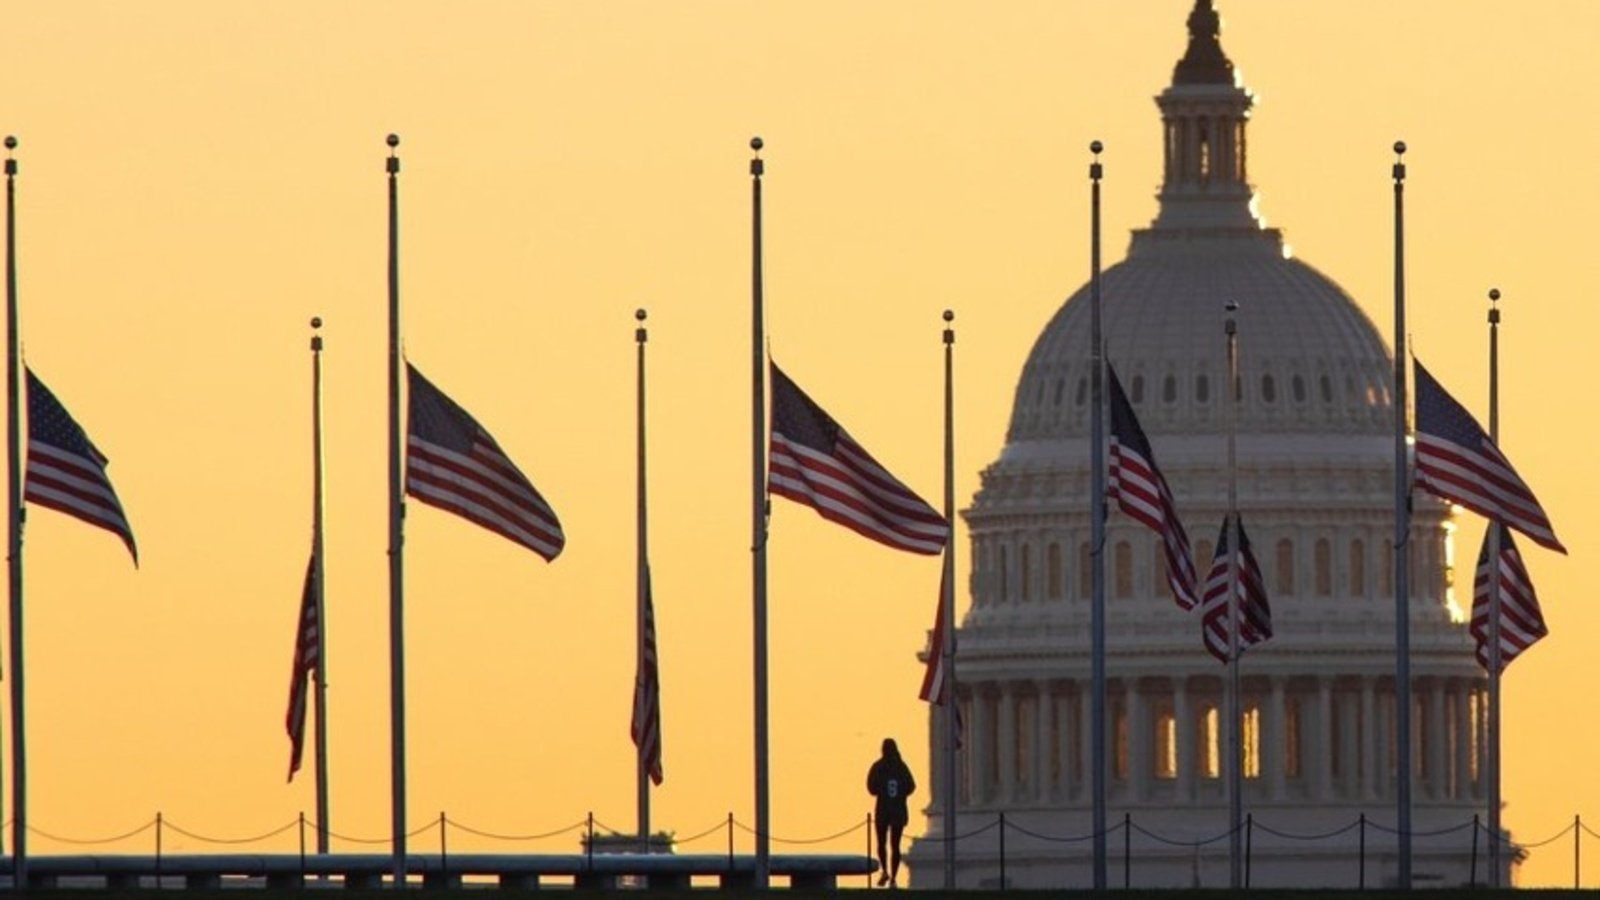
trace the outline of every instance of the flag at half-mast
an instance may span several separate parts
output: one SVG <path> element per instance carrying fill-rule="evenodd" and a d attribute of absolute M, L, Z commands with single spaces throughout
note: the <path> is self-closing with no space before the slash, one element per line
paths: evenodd
<path fill-rule="evenodd" d="M 1419 361 L 1413 361 L 1416 387 L 1415 438 L 1415 484 L 1443 498 L 1517 530 L 1547 548 L 1566 553 L 1538 499 L 1476 420 L 1429 374 Z"/>
<path fill-rule="evenodd" d="M 565 541 L 561 526 L 551 507 L 503 451 L 492 436 L 473 417 L 422 376 L 416 368 L 408 363 L 408 427 L 405 492 L 425 503 L 453 512 L 552 561 L 561 551 Z"/>
<path fill-rule="evenodd" d="M 1151 446 L 1113 369 L 1108 365 L 1111 436 L 1108 496 L 1115 499 L 1122 511 L 1160 535 L 1168 583 L 1177 606 L 1191 611 L 1198 603 L 1197 578 L 1186 533 L 1178 517 L 1170 489 L 1156 464 Z"/>
<path fill-rule="evenodd" d="M 951 702 L 951 683 L 943 651 L 947 626 L 946 622 L 944 598 L 947 587 L 946 575 L 942 569 L 938 602 L 936 606 L 935 624 L 930 637 L 923 680 L 919 692 L 919 698 L 933 706 L 946 707 L 956 716 L 956 748 L 961 748 L 964 726 L 958 705 Z"/>
<path fill-rule="evenodd" d="M 27 368 L 28 445 L 23 499 L 37 505 L 54 509 L 121 536 L 137 567 L 138 555 L 133 533 L 106 471 L 109 461 L 95 446 L 57 398 L 31 370 Z"/>
<path fill-rule="evenodd" d="M 659 667 L 658 663 L 655 621 L 650 573 L 647 567 L 644 576 L 645 582 L 643 643 L 634 688 L 633 711 L 630 733 L 643 764 L 652 782 L 659 786 L 663 780 Z"/>
<path fill-rule="evenodd" d="M 814 509 L 823 517 L 896 549 L 930 555 L 942 552 L 951 530 L 944 518 L 881 465 L 773 363 L 770 367 L 772 404 L 768 490 Z"/>
<path fill-rule="evenodd" d="M 1487 672 L 1490 668 L 1490 569 L 1489 558 L 1494 528 L 1500 531 L 1500 551 L 1497 565 L 1500 597 L 1500 668 L 1501 672 L 1522 652 L 1549 633 L 1534 588 L 1509 530 L 1495 522 L 1490 522 L 1478 560 L 1475 577 L 1470 631 L 1476 642 L 1478 660 Z"/>
<path fill-rule="evenodd" d="M 310 681 L 316 671 L 322 650 L 320 621 L 317 601 L 318 585 L 321 575 L 317 556 L 314 551 L 310 558 L 306 574 L 298 619 L 286 721 L 286 729 L 292 746 L 287 780 L 291 781 L 300 767 L 303 753 L 307 713 L 310 697 Z"/>
<path fill-rule="evenodd" d="M 1238 523 L 1239 542 L 1241 550 L 1236 563 L 1237 569 L 1238 647 L 1241 652 L 1272 637 L 1271 611 L 1261 570 L 1245 532 L 1241 517 Z M 1206 580 L 1202 605 L 1202 631 L 1206 649 L 1221 662 L 1228 663 L 1230 653 L 1230 620 L 1228 596 L 1229 578 L 1229 520 L 1225 518 L 1210 570 Z"/>

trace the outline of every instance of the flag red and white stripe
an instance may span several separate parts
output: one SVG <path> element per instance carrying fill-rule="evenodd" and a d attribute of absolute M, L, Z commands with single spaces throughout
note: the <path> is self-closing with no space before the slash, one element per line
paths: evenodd
<path fill-rule="evenodd" d="M 919 698 L 936 707 L 947 707 L 956 717 L 956 748 L 961 747 L 964 730 L 964 723 L 961 718 L 959 706 L 951 701 L 951 684 L 943 651 L 947 624 L 945 613 L 946 606 L 944 599 L 948 585 L 942 569 L 939 597 L 936 607 L 935 621 L 927 653 L 924 676 L 919 692 Z"/>
<path fill-rule="evenodd" d="M 124 541 L 137 567 L 138 555 L 133 533 L 106 471 L 108 460 L 95 446 L 57 398 L 31 370 L 26 369 L 26 384 L 28 415 L 28 441 L 24 493 L 24 501 L 56 510 L 117 534 Z"/>
<path fill-rule="evenodd" d="M 1501 451 L 1471 415 L 1419 363 L 1414 361 L 1416 387 L 1415 444 L 1415 482 L 1423 489 L 1519 531 L 1546 548 L 1565 553 L 1541 504 Z"/>
<path fill-rule="evenodd" d="M 638 752 L 640 762 L 654 784 L 660 785 L 663 780 L 659 667 L 658 663 L 655 619 L 650 574 L 646 568 L 643 642 L 635 680 L 632 718 L 630 733 Z"/>
<path fill-rule="evenodd" d="M 1272 637 L 1271 611 L 1261 570 L 1244 530 L 1241 518 L 1238 525 L 1239 543 L 1242 549 L 1237 561 L 1238 648 L 1241 652 Z M 1226 517 L 1205 585 L 1202 606 L 1202 631 L 1206 649 L 1221 662 L 1228 663 L 1230 655 L 1230 619 L 1228 597 L 1229 575 L 1229 529 Z"/>
<path fill-rule="evenodd" d="M 1189 540 L 1177 514 L 1169 486 L 1156 464 L 1153 451 L 1113 370 L 1108 364 L 1111 435 L 1108 497 L 1115 499 L 1123 512 L 1160 535 L 1168 584 L 1177 605 L 1184 610 L 1192 610 L 1198 603 L 1197 576 L 1189 547 Z"/>
<path fill-rule="evenodd" d="M 550 506 L 498 445 L 492 436 L 469 414 L 408 364 L 409 405 L 405 492 L 426 503 L 457 514 L 551 560 L 561 552 L 565 541 L 561 526 Z"/>
<path fill-rule="evenodd" d="M 308 564 L 299 612 L 286 720 L 286 729 L 292 746 L 287 780 L 291 781 L 301 766 L 305 737 L 307 713 L 310 703 L 310 683 L 316 672 L 321 652 L 321 627 L 317 599 L 320 574 L 317 556 L 313 553 Z"/>
<path fill-rule="evenodd" d="M 943 517 L 889 472 L 774 365 L 770 365 L 772 409 L 768 490 L 815 509 L 820 515 L 883 544 L 910 552 L 932 555 L 942 552 L 951 530 Z"/>
<path fill-rule="evenodd" d="M 1474 583 L 1473 603 L 1470 629 L 1477 645 L 1477 658 L 1486 671 L 1490 670 L 1490 567 L 1488 558 L 1494 529 L 1500 529 L 1500 552 L 1497 566 L 1500 586 L 1500 668 L 1501 672 L 1521 653 L 1548 633 L 1536 593 L 1509 530 L 1491 521 L 1478 560 Z"/>

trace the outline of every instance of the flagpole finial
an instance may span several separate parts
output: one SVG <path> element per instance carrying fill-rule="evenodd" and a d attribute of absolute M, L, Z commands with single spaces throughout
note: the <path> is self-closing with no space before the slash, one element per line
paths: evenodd
<path fill-rule="evenodd" d="M 1498 325 L 1500 321 L 1500 313 L 1497 304 L 1501 294 L 1498 288 L 1491 288 L 1487 295 L 1491 303 L 1491 307 L 1489 311 L 1488 320 L 1491 325 Z"/>
<path fill-rule="evenodd" d="M 400 139 L 398 135 L 394 133 L 389 133 L 386 138 L 386 145 L 390 148 L 392 153 L 396 147 L 397 148 L 400 142 Z"/>
<path fill-rule="evenodd" d="M 752 151 L 756 154 L 750 163 L 750 169 L 752 176 L 759 178 L 764 172 L 764 161 L 759 157 L 760 152 L 764 146 L 764 142 L 761 137 L 756 136 L 751 138 L 749 145 Z"/>
<path fill-rule="evenodd" d="M 1090 179 L 1097 182 L 1102 178 L 1102 167 L 1098 157 L 1103 150 L 1104 146 L 1101 141 L 1097 139 L 1092 141 L 1089 148 L 1094 156 L 1090 169 Z"/>
<path fill-rule="evenodd" d="M 945 309 L 942 314 L 942 319 L 946 323 L 943 335 L 945 344 L 954 344 L 954 335 L 953 328 L 951 324 L 955 317 L 953 310 L 949 309 Z"/>
<path fill-rule="evenodd" d="M 635 318 L 639 325 L 636 331 L 636 341 L 641 344 L 645 343 L 647 339 L 647 332 L 644 326 L 648 314 L 646 308 L 638 308 L 635 312 Z"/>
<path fill-rule="evenodd" d="M 13 152 L 18 144 L 17 138 L 13 135 L 7 135 L 4 139 L 4 145 L 7 151 L 7 158 L 4 164 L 4 171 L 7 176 L 13 176 L 17 174 L 17 167 L 15 159 L 11 157 L 12 150 Z"/>
<path fill-rule="evenodd" d="M 753 136 L 750 141 L 750 146 L 752 150 L 758 153 L 764 148 L 764 142 L 762 138 L 758 136 Z"/>
<path fill-rule="evenodd" d="M 391 175 L 396 175 L 399 171 L 399 162 L 395 148 L 397 148 L 400 142 L 400 138 L 397 134 L 391 133 L 386 136 L 386 144 L 390 149 L 390 154 L 386 162 L 386 171 Z"/>
<path fill-rule="evenodd" d="M 13 135 L 7 135 L 4 140 L 4 145 L 8 151 L 14 150 L 18 145 L 18 139 Z"/>
<path fill-rule="evenodd" d="M 310 347 L 313 352 L 320 352 L 322 349 L 322 338 L 320 333 L 314 333 L 311 339 Z M 321 327 L 323 323 L 320 316 L 313 316 L 310 321 L 310 325 L 314 332 Z"/>
<path fill-rule="evenodd" d="M 1402 159 L 1407 149 L 1405 142 L 1402 140 L 1394 143 L 1393 148 L 1396 155 L 1396 161 L 1393 167 L 1393 176 L 1396 182 L 1400 182 L 1404 180 L 1406 175 L 1406 169 Z"/>

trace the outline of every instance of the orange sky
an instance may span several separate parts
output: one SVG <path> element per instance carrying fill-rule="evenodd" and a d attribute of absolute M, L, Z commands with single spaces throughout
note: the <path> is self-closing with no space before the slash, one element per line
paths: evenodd
<path fill-rule="evenodd" d="M 412 503 L 406 537 L 411 817 L 419 826 L 440 812 L 485 831 L 534 834 L 595 817 L 632 828 L 633 309 L 650 308 L 652 552 L 663 670 L 667 783 L 655 798 L 657 825 L 690 836 L 732 814 L 752 822 L 748 530 L 748 137 L 766 138 L 769 333 L 776 358 L 882 461 L 930 498 L 939 497 L 940 310 L 958 311 L 958 500 L 964 507 L 1002 443 L 1014 382 L 1035 333 L 1088 274 L 1087 143 L 1104 140 L 1107 264 L 1154 213 L 1161 136 L 1153 102 L 1183 49 L 1186 2 L 728 2 L 128 4 L 15 3 L 1 35 L 0 131 L 19 135 L 19 276 L 25 356 L 100 444 L 141 544 L 138 572 L 114 537 L 47 510 L 31 510 L 26 547 L 31 823 L 50 834 L 87 838 L 126 832 L 157 813 L 198 834 L 234 837 L 270 831 L 313 805 L 310 778 L 286 787 L 282 712 L 310 515 L 308 317 L 327 320 L 328 580 L 335 831 L 384 837 L 389 827 L 384 464 L 384 134 L 402 134 L 402 308 L 407 355 L 493 432 L 562 515 L 570 545 L 554 564 L 442 512 Z M 1409 322 L 1417 355 L 1480 416 L 1486 414 L 1485 291 L 1504 291 L 1502 445 L 1543 500 L 1572 556 L 1526 551 L 1553 633 L 1512 667 L 1505 688 L 1506 825 L 1535 841 L 1600 811 L 1600 786 L 1585 776 L 1600 722 L 1569 710 L 1596 687 L 1585 636 L 1600 626 L 1581 589 L 1600 533 L 1590 519 L 1600 426 L 1583 408 L 1600 285 L 1591 221 L 1600 199 L 1598 4 L 1571 0 L 1515 10 L 1486 0 L 1223 0 L 1224 45 L 1258 96 L 1249 157 L 1263 212 L 1303 257 L 1345 286 L 1386 334 L 1392 318 L 1391 142 L 1408 141 Z M 938 563 L 877 547 L 783 500 L 775 502 L 771 549 L 773 830 L 780 837 L 814 837 L 847 829 L 868 811 L 860 781 L 883 735 L 895 735 L 924 775 L 927 731 L 915 654 L 932 617 Z M 1533 851 L 1523 884 L 1570 884 L 1571 845 Z M 1464 516 L 1456 556 L 1471 559 L 1483 524 Z M 171 853 L 217 848 L 169 834 Z M 509 847 L 451 834 L 460 850 Z M 148 834 L 110 849 L 148 852 Z M 75 849 L 35 836 L 36 853 Z M 572 850 L 572 834 L 536 848 Z M 863 847 L 859 830 L 831 847 Z"/>

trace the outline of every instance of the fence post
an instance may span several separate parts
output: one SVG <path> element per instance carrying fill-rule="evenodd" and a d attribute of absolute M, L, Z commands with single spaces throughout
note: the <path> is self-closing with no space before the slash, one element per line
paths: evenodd
<path fill-rule="evenodd" d="M 299 868 L 300 880 L 302 889 L 306 886 L 306 828 L 305 815 L 302 810 L 299 814 Z"/>
<path fill-rule="evenodd" d="M 162 872 L 163 834 L 163 813 L 159 810 L 156 815 L 155 826 L 155 886 L 158 890 L 161 886 Z"/>
<path fill-rule="evenodd" d="M 1581 859 L 1580 854 L 1582 830 L 1581 815 L 1575 813 L 1574 820 L 1574 890 L 1579 890 L 1581 881 Z"/>
<path fill-rule="evenodd" d="M 1005 815 L 1003 811 L 998 814 L 999 842 L 999 863 L 1000 889 L 1004 891 L 1007 887 L 1006 858 L 1006 846 L 1005 842 L 1006 830 Z"/>
<path fill-rule="evenodd" d="M 1124 833 L 1124 890 L 1131 888 L 1131 813 L 1125 811 L 1123 827 Z"/>
<path fill-rule="evenodd" d="M 870 811 L 866 816 L 866 854 L 869 860 L 873 857 L 873 815 Z M 872 875 L 870 871 L 866 875 L 866 885 L 869 890 L 872 886 Z"/>
<path fill-rule="evenodd" d="M 1477 872 L 1478 844 L 1478 837 L 1480 825 L 1480 815 L 1476 812 L 1473 817 L 1471 844 L 1469 878 L 1469 888 L 1477 888 L 1476 876 Z"/>
<path fill-rule="evenodd" d="M 1246 826 L 1244 858 L 1244 888 L 1249 889 L 1251 885 L 1251 870 L 1253 843 L 1253 812 L 1246 815 Z"/>
<path fill-rule="evenodd" d="M 448 887 L 448 873 L 446 827 L 447 821 L 445 811 L 440 811 L 439 818 L 440 880 L 441 887 Z M 591 846 L 592 844 L 592 833 L 591 835 Z"/>
<path fill-rule="evenodd" d="M 594 850 L 594 817 L 591 810 L 587 816 L 586 866 L 586 869 L 592 871 L 593 854 Z"/>
<path fill-rule="evenodd" d="M 734 821 L 733 814 L 730 810 L 727 815 L 727 847 L 728 869 L 730 874 L 734 871 Z"/>
<path fill-rule="evenodd" d="M 1366 836 L 1366 817 L 1363 811 L 1359 818 L 1359 837 L 1358 868 L 1359 872 L 1358 889 L 1365 890 L 1365 858 Z"/>

